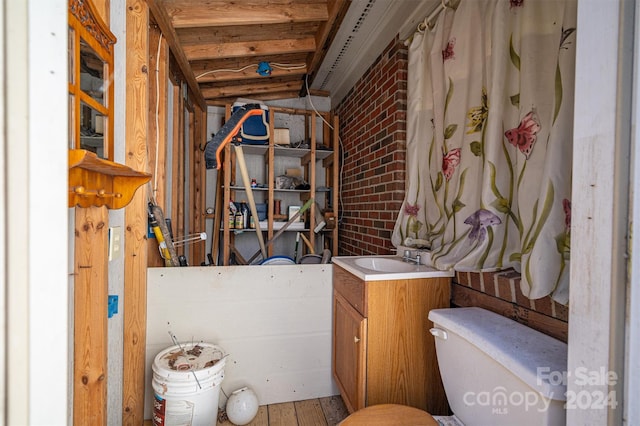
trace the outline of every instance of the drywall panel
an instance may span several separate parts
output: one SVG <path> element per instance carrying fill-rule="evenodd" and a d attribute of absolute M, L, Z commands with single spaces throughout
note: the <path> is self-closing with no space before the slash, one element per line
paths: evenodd
<path fill-rule="evenodd" d="M 151 368 L 155 355 L 172 344 L 170 331 L 182 342 L 197 341 L 218 344 L 229 354 L 225 365 L 225 378 L 221 386 L 220 405 L 225 405 L 226 395 L 243 386 L 250 386 L 257 393 L 260 405 L 328 396 L 339 394 L 331 375 L 332 265 L 274 265 L 267 266 L 188 267 L 178 268 L 149 268 L 147 298 L 147 349 L 145 399 L 145 418 L 150 418 L 152 405 Z"/>

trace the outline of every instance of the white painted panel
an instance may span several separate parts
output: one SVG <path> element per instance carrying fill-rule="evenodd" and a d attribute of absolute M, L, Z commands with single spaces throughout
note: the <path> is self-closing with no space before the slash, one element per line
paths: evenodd
<path fill-rule="evenodd" d="M 67 311 L 68 280 L 66 240 L 67 236 L 68 146 L 68 59 L 68 27 L 66 21 L 68 2 L 63 0 L 53 0 L 48 2 L 28 1 L 27 49 L 28 73 L 21 77 L 27 79 L 28 125 L 23 134 L 9 140 L 15 143 L 28 145 L 28 164 L 22 166 L 28 170 L 28 182 L 22 182 L 9 175 L 9 181 L 28 194 L 28 210 L 20 213 L 28 216 L 28 231 L 22 236 L 28 244 L 28 280 L 18 284 L 26 287 L 29 295 L 28 316 L 29 375 L 18 379 L 29 382 L 29 425 L 64 424 L 67 420 L 67 343 L 69 334 Z M 43 383 L 55 385 L 56 392 Z M 25 358 L 26 352 L 18 355 Z"/>
<path fill-rule="evenodd" d="M 626 97 L 631 87 L 628 79 L 629 57 L 623 53 L 628 42 L 629 30 L 622 7 L 628 7 L 630 3 L 614 1 L 580 0 L 578 6 L 574 134 L 572 205 L 572 249 L 568 360 L 568 394 L 567 425 L 622 424 L 622 382 L 608 377 L 592 380 L 581 379 L 585 372 L 592 375 L 602 371 L 615 373 L 618 378 L 623 377 L 622 364 L 622 339 L 624 303 L 625 271 L 627 184 L 629 142 L 628 137 L 629 127 Z M 595 401 L 604 394 L 605 401 Z"/>
<path fill-rule="evenodd" d="M 228 395 L 234 390 L 246 385 L 256 390 L 261 405 L 335 395 L 338 391 L 331 376 L 332 284 L 332 265 L 275 265 L 274 266 L 159 268 L 148 269 L 147 312 L 147 343 L 145 419 L 151 416 L 151 365 L 156 354 L 172 345 L 169 330 L 182 342 L 201 341 L 220 345 L 228 353 L 222 390 Z M 225 395 L 220 393 L 220 405 L 226 401 Z"/>
<path fill-rule="evenodd" d="M 640 424 L 640 405 L 636 397 L 640 392 L 640 368 L 638 368 L 640 357 L 640 255 L 640 238 L 635 237 L 630 244 L 630 272 L 628 294 L 626 334 L 627 341 L 625 372 L 624 418 L 628 425 Z M 635 73 L 633 77 L 633 98 L 632 103 L 633 113 L 632 120 L 635 124 L 631 138 L 632 153 L 631 158 L 632 167 L 631 176 L 631 209 L 632 215 L 630 219 L 631 224 L 636 224 L 636 236 L 640 217 L 640 126 L 637 125 L 640 121 L 640 45 L 636 43 L 633 49 L 633 59 Z M 635 40 L 640 40 L 640 2 L 635 3 Z"/>
<path fill-rule="evenodd" d="M 124 321 L 123 308 L 124 286 L 124 255 L 108 262 L 108 295 L 118 295 L 119 312 L 115 315 L 108 319 L 107 390 L 107 425 L 120 424 L 122 417 L 122 411 L 124 359 L 123 355 L 124 347 Z M 118 41 L 114 46 L 114 65 L 113 76 L 115 109 L 114 114 L 114 162 L 125 164 L 125 151 L 126 91 L 127 87 L 126 74 L 126 2 L 110 1 L 110 29 Z M 119 226 L 124 230 L 124 209 L 109 210 L 109 226 Z M 69 241 L 75 240 L 70 237 Z"/>

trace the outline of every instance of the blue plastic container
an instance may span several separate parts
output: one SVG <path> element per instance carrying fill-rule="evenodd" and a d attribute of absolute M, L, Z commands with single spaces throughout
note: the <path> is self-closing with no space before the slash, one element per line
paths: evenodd
<path fill-rule="evenodd" d="M 267 219 L 267 204 L 265 203 L 257 203 L 256 206 L 257 213 L 258 215 L 259 221 L 263 221 Z"/>
<path fill-rule="evenodd" d="M 242 139 L 242 143 L 246 144 L 261 145 L 268 144 L 269 138 L 269 110 L 268 106 L 260 104 L 263 114 L 250 116 L 243 124 L 240 133 Z M 238 111 L 237 110 L 246 103 L 237 102 L 232 105 L 232 112 Z"/>

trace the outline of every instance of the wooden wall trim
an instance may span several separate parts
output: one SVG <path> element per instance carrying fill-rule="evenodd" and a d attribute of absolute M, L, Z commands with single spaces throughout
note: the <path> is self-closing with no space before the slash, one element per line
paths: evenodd
<path fill-rule="evenodd" d="M 136 193 L 130 204 L 125 208 L 124 295 L 123 399 L 122 425 L 143 425 L 145 375 L 146 314 L 147 257 L 147 213 L 148 185 L 144 185 Z M 148 170 L 147 147 L 149 107 L 149 47 L 148 42 L 149 14 L 147 3 L 142 0 L 126 0 L 126 45 L 127 52 L 126 75 L 127 86 L 126 97 L 125 151 L 126 153 L 125 164 L 136 170 Z"/>

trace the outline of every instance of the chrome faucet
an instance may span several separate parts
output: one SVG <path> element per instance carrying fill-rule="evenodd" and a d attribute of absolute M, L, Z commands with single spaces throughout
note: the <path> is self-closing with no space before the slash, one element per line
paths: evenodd
<path fill-rule="evenodd" d="M 421 263 L 420 255 L 418 252 L 415 257 L 416 258 L 412 258 L 409 250 L 405 250 L 403 258 L 403 261 L 408 262 L 413 262 L 417 265 L 420 265 Z"/>

